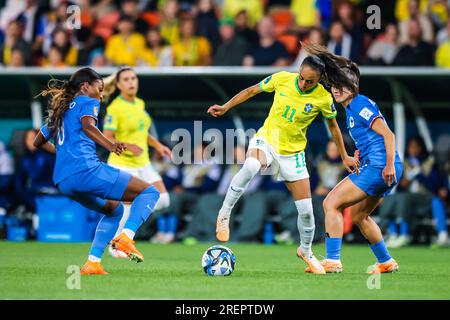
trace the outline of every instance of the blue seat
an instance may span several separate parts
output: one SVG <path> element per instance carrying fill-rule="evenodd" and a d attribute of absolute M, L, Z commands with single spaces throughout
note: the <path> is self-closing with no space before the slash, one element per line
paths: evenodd
<path fill-rule="evenodd" d="M 44 242 L 87 242 L 92 241 L 97 223 L 102 215 L 86 208 L 74 201 L 62 195 L 41 195 L 36 198 L 36 206 L 38 217 L 37 240 Z"/>

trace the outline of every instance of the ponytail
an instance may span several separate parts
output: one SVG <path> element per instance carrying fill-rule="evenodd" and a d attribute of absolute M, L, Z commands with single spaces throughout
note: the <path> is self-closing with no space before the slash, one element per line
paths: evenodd
<path fill-rule="evenodd" d="M 338 89 L 347 88 L 355 95 L 359 93 L 359 84 L 360 72 L 357 64 L 344 57 L 335 55 L 331 53 L 324 47 L 320 45 L 312 44 L 307 45 L 301 42 L 302 46 L 310 56 L 306 58 L 302 64 L 306 64 L 319 71 L 323 81 L 326 86 L 332 86 L 338 88 Z"/>
<path fill-rule="evenodd" d="M 63 116 L 65 111 L 69 108 L 70 103 L 74 98 L 78 90 L 74 86 L 72 82 L 66 80 L 62 81 L 57 79 L 51 79 L 48 83 L 47 88 L 43 90 L 40 94 L 42 97 L 50 96 L 50 100 L 48 109 L 48 113 L 47 124 L 50 130 L 54 130 L 60 128 L 62 121 Z"/>

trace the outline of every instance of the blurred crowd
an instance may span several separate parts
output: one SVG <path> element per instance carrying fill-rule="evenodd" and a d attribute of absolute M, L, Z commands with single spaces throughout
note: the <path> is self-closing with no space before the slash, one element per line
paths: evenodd
<path fill-rule="evenodd" d="M 421 137 L 413 137 L 409 140 L 404 158 L 404 174 L 396 189 L 373 215 L 380 225 L 390 247 L 401 247 L 413 243 L 426 243 L 436 247 L 449 247 L 447 219 L 450 206 L 449 188 L 450 176 L 450 136 L 442 135 L 437 142 L 439 148 L 429 153 Z M 165 211 L 155 212 L 137 234 L 138 238 L 158 243 L 170 243 L 176 241 L 192 244 L 201 241 L 215 241 L 216 218 L 232 178 L 239 170 L 245 156 L 245 146 L 235 146 L 235 164 L 218 164 L 212 156 L 207 156 L 205 150 L 207 143 L 195 147 L 192 155 L 193 159 L 202 160 L 195 163 L 177 166 L 153 152 L 152 164 L 160 174 L 170 194 L 171 204 Z M 2 217 L 11 217 L 28 226 L 32 239 L 36 234 L 36 227 L 33 223 L 36 216 L 36 197 L 58 194 L 52 182 L 54 156 L 34 148 L 33 141 L 37 131 L 31 128 L 16 137 L 10 144 L 15 156 L 11 157 L 0 141 L 0 230 L 2 226 Z M 256 176 L 237 205 L 231 218 L 231 242 L 293 243 L 299 241 L 297 227 L 297 210 L 283 182 L 276 181 L 273 176 L 261 174 Z M 325 234 L 323 200 L 332 188 L 347 175 L 334 142 L 329 141 L 324 152 L 314 156 L 307 151 L 307 164 L 310 175 L 316 228 L 315 241 L 323 241 Z M 346 240 L 360 242 L 364 239 L 352 225 L 348 210 L 344 210 L 344 230 Z"/>
<path fill-rule="evenodd" d="M 360 64 L 367 65 L 427 66 L 450 67 L 450 37 L 449 0 L 390 0 L 384 1 L 344 0 L 122 0 L 0 0 L 0 51 L 0 63 L 9 67 L 32 66 L 45 66 L 58 67 L 88 65 L 95 67 L 113 65 L 148 66 L 278 66 L 299 65 L 305 56 L 305 51 L 300 49 L 299 41 L 325 45 L 334 53 L 348 57 Z M 366 23 L 370 17 L 371 23 L 378 21 L 365 12 L 372 3 L 380 7 L 380 28 L 370 29 Z"/>

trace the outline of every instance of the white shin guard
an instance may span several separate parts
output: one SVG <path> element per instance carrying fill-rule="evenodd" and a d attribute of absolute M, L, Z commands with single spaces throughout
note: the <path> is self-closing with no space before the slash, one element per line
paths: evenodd
<path fill-rule="evenodd" d="M 301 248 L 305 255 L 310 254 L 315 231 L 315 222 L 313 212 L 312 199 L 310 198 L 294 201 L 298 212 L 298 217 L 297 224 L 300 236 L 301 244 Z"/>

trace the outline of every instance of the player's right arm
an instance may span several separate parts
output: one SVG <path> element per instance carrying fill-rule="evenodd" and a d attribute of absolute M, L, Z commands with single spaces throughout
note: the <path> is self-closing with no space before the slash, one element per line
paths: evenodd
<path fill-rule="evenodd" d="M 206 112 L 214 117 L 219 117 L 223 115 L 231 109 L 236 106 L 244 102 L 263 91 L 260 86 L 260 84 L 256 84 L 243 90 L 236 95 L 226 103 L 223 105 L 214 105 L 208 108 L 210 109 Z"/>
<path fill-rule="evenodd" d="M 39 131 L 35 138 L 34 143 L 33 143 L 35 147 L 45 151 L 52 154 L 56 154 L 56 149 L 54 144 L 49 141 L 51 139 L 52 135 L 51 131 L 48 128 L 47 124 L 46 123 Z"/>

